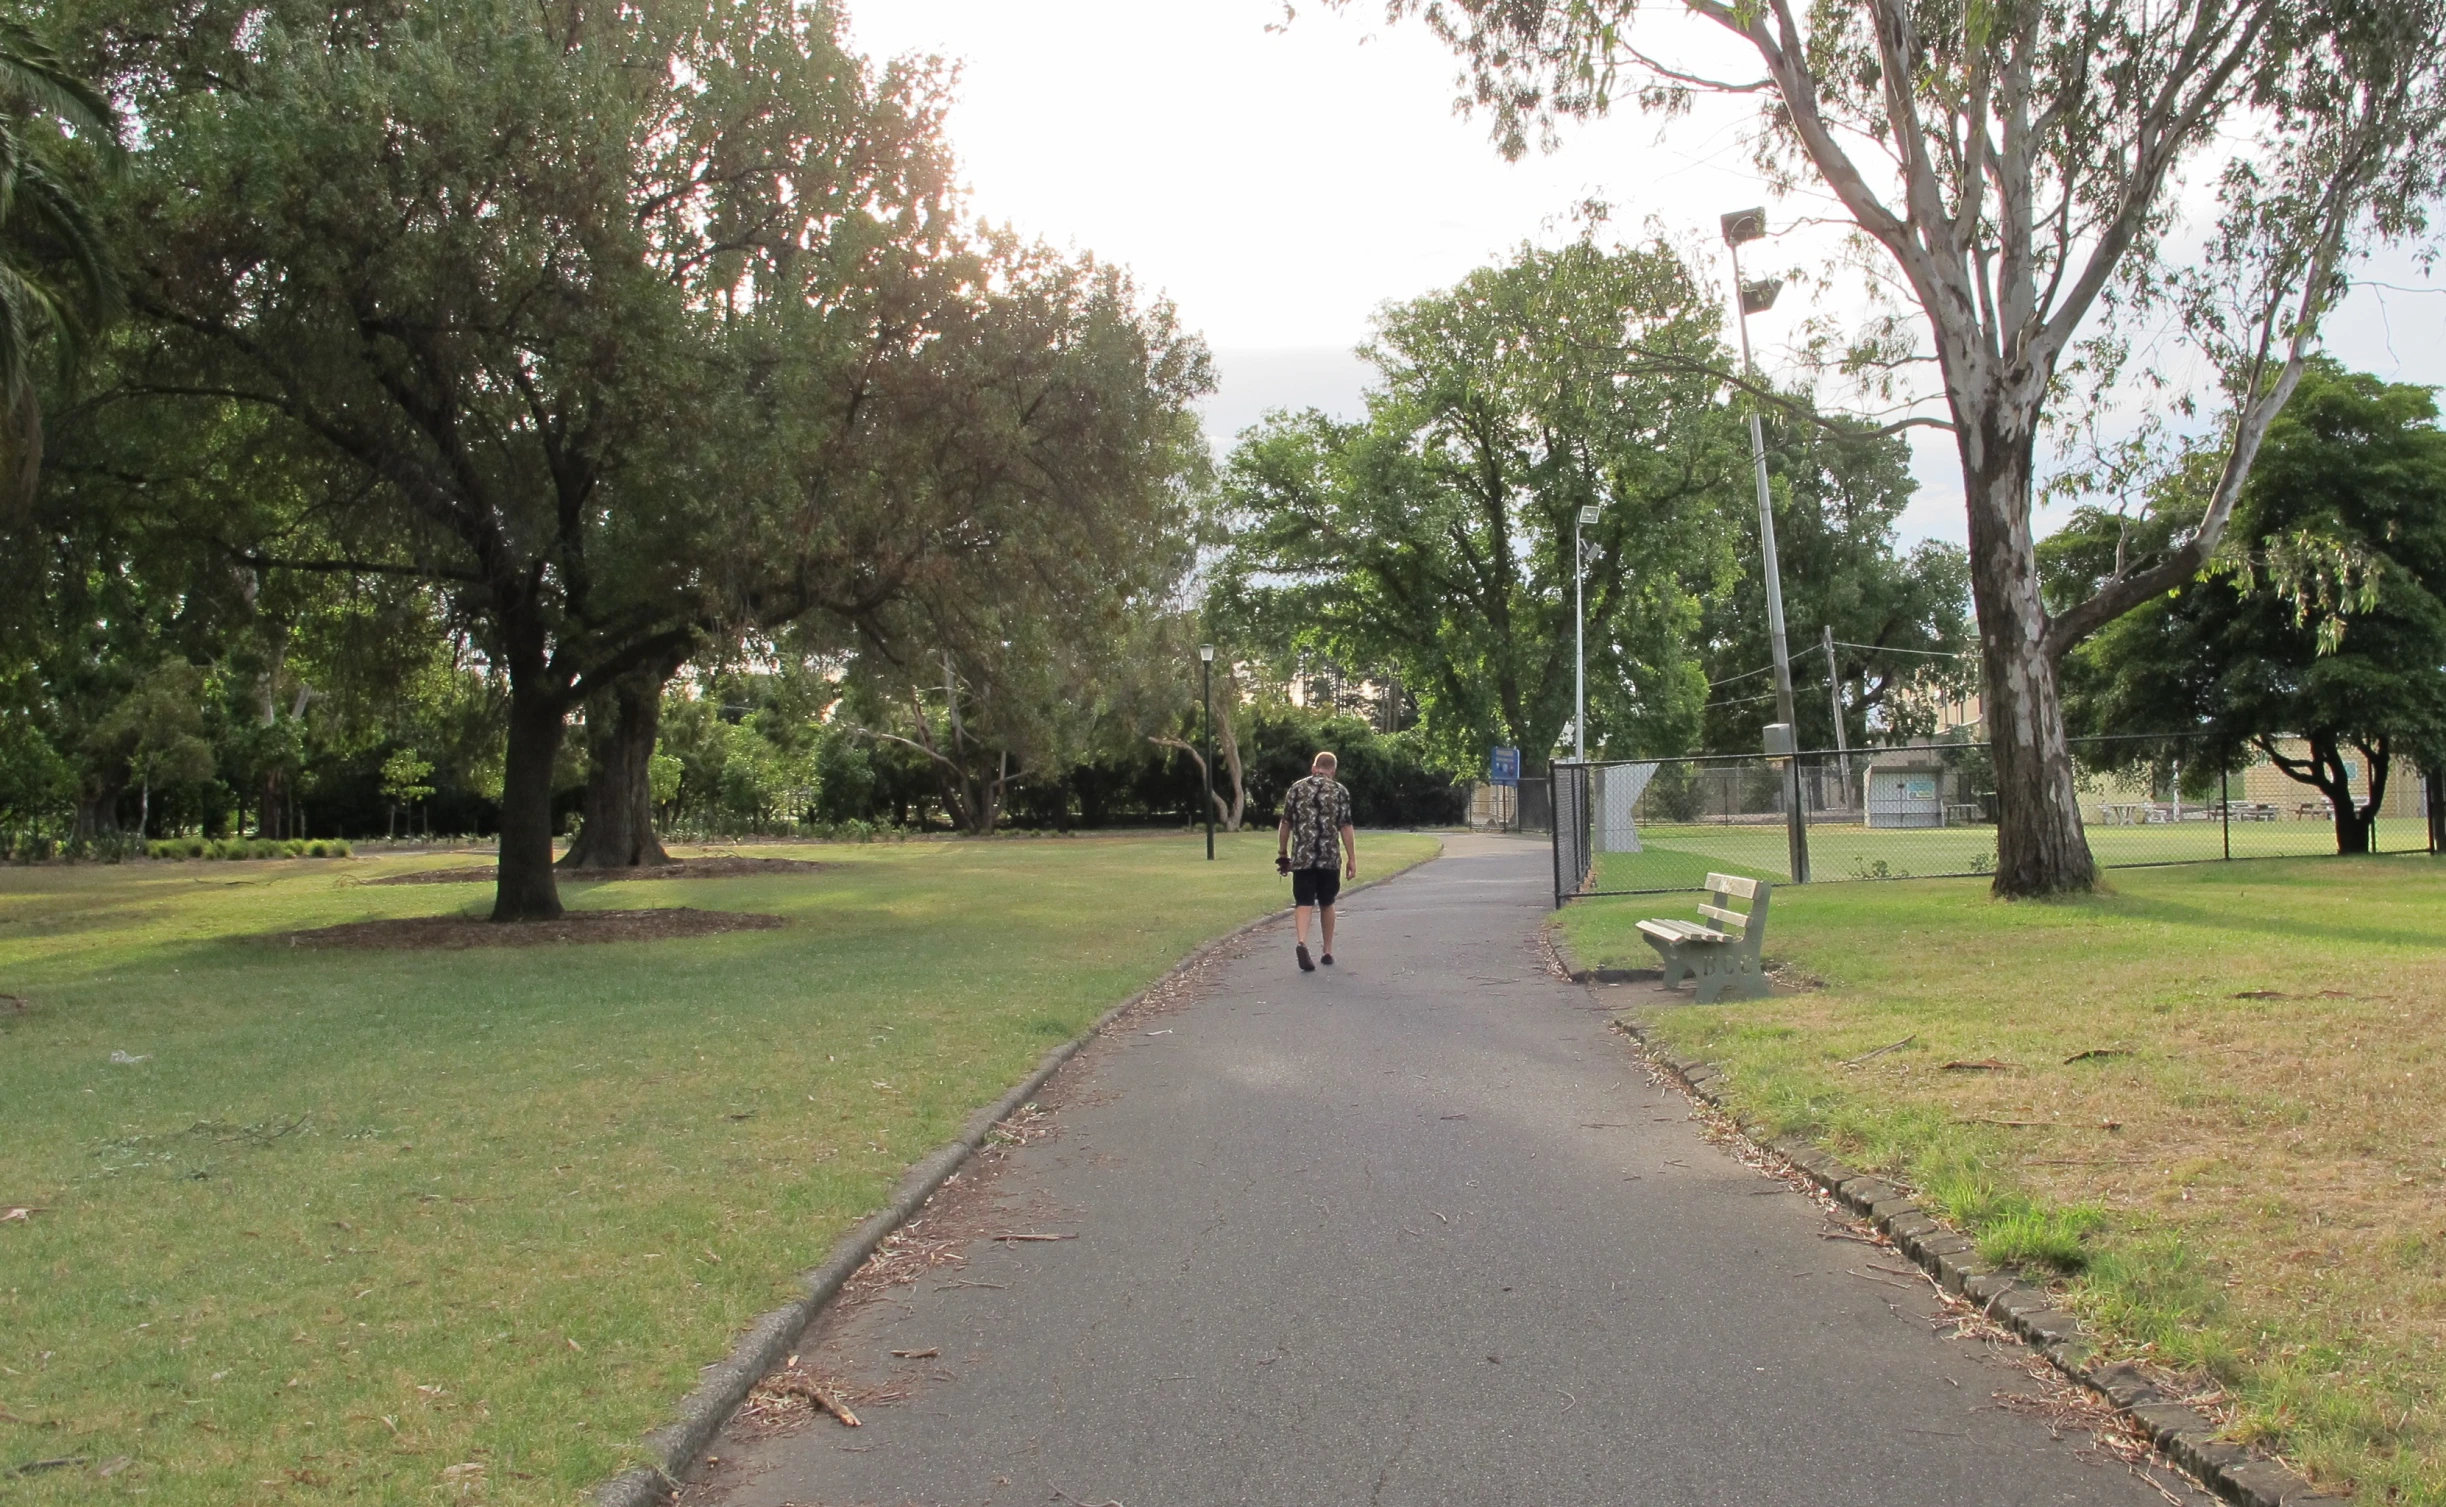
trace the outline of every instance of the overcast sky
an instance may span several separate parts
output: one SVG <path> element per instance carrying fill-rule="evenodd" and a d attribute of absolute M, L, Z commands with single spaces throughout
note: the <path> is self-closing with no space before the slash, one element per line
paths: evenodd
<path fill-rule="evenodd" d="M 1505 164 L 1489 145 L 1484 122 L 1453 115 L 1455 59 L 1414 23 L 1386 29 L 1372 0 L 1341 16 L 1307 3 L 1287 28 L 1276 0 L 849 0 L 852 44 L 876 57 L 932 52 L 963 69 L 949 129 L 976 212 L 1131 268 L 1142 289 L 1167 295 L 1216 351 L 1222 384 L 1205 415 L 1219 446 L 1268 408 L 1312 406 L 1355 415 L 1369 369 L 1350 354 L 1377 306 L 1444 286 L 1522 242 L 1567 236 L 1571 206 L 1594 197 L 1613 204 L 1615 227 L 1632 234 L 1653 218 L 1676 241 L 1710 247 L 1719 213 L 1764 202 L 1779 226 L 1831 212 L 1822 196 L 1778 202 L 1751 168 L 1737 133 L 1750 105 L 1727 100 L 1664 129 L 1634 113 L 1570 129 L 1563 151 Z M 2331 327 L 2330 348 L 2345 361 L 2400 381 L 2446 382 L 2446 301 L 2407 265 L 2395 261 L 2371 274 L 2419 292 L 2358 288 Z M 1913 430 L 1920 493 L 1903 522 L 1904 537 L 1965 537 L 1950 437 Z M 1841 312 L 1844 288 L 1829 282 L 1752 321 L 1766 363 L 1784 332 L 1812 312 Z M 1765 248 L 1765 265 L 1815 263 L 1827 233 L 1804 229 Z M 1687 34 L 1731 68 L 1739 55 L 1702 33 Z"/>

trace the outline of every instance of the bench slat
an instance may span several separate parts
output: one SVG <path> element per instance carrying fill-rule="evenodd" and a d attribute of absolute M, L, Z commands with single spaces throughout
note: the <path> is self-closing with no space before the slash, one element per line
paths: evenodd
<path fill-rule="evenodd" d="M 1707 877 L 1705 886 L 1708 890 L 1723 893 L 1733 897 L 1746 900 L 1755 898 L 1759 883 L 1755 880 L 1717 873 L 1710 873 Z"/>
<path fill-rule="evenodd" d="M 1645 921 L 1638 924 L 1638 928 L 1643 934 L 1676 944 L 1692 943 L 1709 944 L 1734 943 L 1741 941 L 1739 936 L 1685 923 Z"/>
<path fill-rule="evenodd" d="M 1732 926 L 1737 930 L 1746 928 L 1749 917 L 1743 913 L 1708 904 L 1701 904 L 1697 908 L 1701 914 Z"/>

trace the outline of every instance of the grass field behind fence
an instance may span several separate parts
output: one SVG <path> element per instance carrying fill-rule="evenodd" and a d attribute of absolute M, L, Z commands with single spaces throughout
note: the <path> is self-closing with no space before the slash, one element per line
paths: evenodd
<path fill-rule="evenodd" d="M 1789 878 L 1787 828 L 1779 823 L 1641 825 L 1639 853 L 1599 853 L 1595 858 L 1591 889 L 1598 894 L 1695 889 L 1711 870 L 1773 880 Z M 1995 862 L 1995 828 L 1984 826 L 1900 829 L 1813 822 L 1807 827 L 1812 876 L 1817 882 L 1991 873 Z M 2096 861 L 2109 868 L 2219 860 L 2226 855 L 2227 831 L 2215 820 L 2143 825 L 2090 825 L 2086 832 Z M 2333 855 L 2335 830 L 2327 821 L 2286 820 L 2235 823 L 2230 830 L 2231 854 L 2235 859 Z M 2405 846 L 2426 842 L 2418 822 L 2381 822 L 2381 847 L 2390 836 Z"/>
<path fill-rule="evenodd" d="M 1725 1066 L 1720 1086 L 1741 1119 L 1828 1143 L 1858 1166 L 1899 1176 L 1980 1241 L 1987 1259 L 2072 1269 L 2069 1298 L 2115 1353 L 2155 1361 L 2227 1389 L 2242 1437 L 2271 1446 L 2370 1507 L 2446 1507 L 2446 1036 L 2446 859 L 2333 857 L 2115 871 L 2102 894 L 2057 902 L 1996 902 L 1975 879 L 1788 887 L 1775 893 L 1764 951 L 1824 985 L 1759 1001 L 1662 1011 L 1659 1026 L 1676 1049 Z M 1586 899 L 1560 914 L 1567 949 L 1578 966 L 1653 966 L 1635 922 L 1688 911 L 1680 899 Z"/>
<path fill-rule="evenodd" d="M 0 1099 L 0 1207 L 35 1211 L 0 1223 L 0 1500 L 29 1507 L 126 1499 L 172 1507 L 265 1503 L 565 1503 L 625 1465 L 741 1325 L 774 1305 L 901 1173 L 1063 1041 L 1205 940 L 1289 900 L 1265 832 L 1223 837 L 1215 864 L 1196 835 L 756 849 L 823 861 L 818 873 L 567 887 L 572 908 L 692 907 L 779 914 L 783 928 L 679 940 L 425 953 L 294 950 L 265 935 L 347 921 L 485 909 L 490 885 L 365 887 L 365 877 L 469 863 L 466 857 L 0 868 Z M 1434 854 L 1434 837 L 1365 835 L 1363 879 Z"/>

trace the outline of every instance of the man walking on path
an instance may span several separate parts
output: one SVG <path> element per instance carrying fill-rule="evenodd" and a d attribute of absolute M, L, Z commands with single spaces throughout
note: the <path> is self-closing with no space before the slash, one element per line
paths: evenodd
<path fill-rule="evenodd" d="M 1310 775 L 1293 784 L 1286 794 L 1278 830 L 1278 867 L 1290 873 L 1294 884 L 1296 959 L 1303 972 L 1315 969 L 1307 943 L 1311 907 L 1321 911 L 1321 962 L 1332 966 L 1335 921 L 1334 906 L 1343 879 L 1356 879 L 1356 845 L 1349 792 L 1334 779 L 1338 761 L 1331 751 L 1316 754 Z M 1343 860 L 1337 873 L 1337 837 Z"/>

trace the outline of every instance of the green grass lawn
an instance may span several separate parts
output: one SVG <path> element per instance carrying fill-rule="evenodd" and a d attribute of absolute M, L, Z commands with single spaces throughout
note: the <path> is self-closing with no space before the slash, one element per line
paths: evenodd
<path fill-rule="evenodd" d="M 0 1223 L 0 1494 L 30 1505 L 141 1495 L 158 1504 L 504 1502 L 559 1503 L 642 1457 L 637 1441 L 844 1230 L 880 1204 L 896 1177 L 1060 1043 L 1206 939 L 1288 901 L 1266 832 L 1224 838 L 1211 866 L 1195 836 L 756 849 L 835 865 L 816 874 L 610 884 L 566 891 L 574 908 L 694 907 L 780 914 L 783 929 L 668 941 L 427 953 L 314 951 L 267 943 L 265 934 L 348 921 L 485 908 L 489 885 L 364 887 L 369 876 L 468 863 L 463 857 L 0 869 L 0 992 L 0 1069 L 0 1205 L 39 1211 Z M 1432 836 L 1365 836 L 1366 878 L 1433 856 Z M 61 1457 L 84 1462 L 7 1480 L 9 1468 Z"/>
<path fill-rule="evenodd" d="M 1601 892 L 1667 891 L 1698 886 L 1710 870 L 1768 879 L 1789 878 L 1786 829 L 1780 824 L 1688 824 L 1641 826 L 1641 853 L 1600 853 L 1595 859 L 1594 890 Z M 1820 882 L 1993 872 L 1995 858 L 1995 829 L 1975 826 L 1918 829 L 1873 829 L 1857 824 L 1812 823 L 1808 832 L 1813 877 Z M 2094 855 L 2103 866 L 2122 867 L 2219 859 L 2226 854 L 2227 834 L 2219 822 L 2187 822 L 2149 825 L 2092 825 L 2086 830 Z M 2289 820 L 2237 823 L 2230 829 L 2231 855 L 2236 858 L 2319 856 L 2335 853 L 2334 831 L 2329 822 Z M 2415 823 L 2387 822 L 2380 839 L 2421 840 Z"/>
<path fill-rule="evenodd" d="M 1785 887 L 1774 894 L 1766 954 L 1822 978 L 1826 987 L 1755 1002 L 1664 1011 L 1660 1029 L 1677 1049 L 1725 1065 L 1728 1100 L 1744 1120 L 1820 1140 L 1860 1166 L 1900 1176 L 1980 1241 L 1988 1259 L 2061 1274 L 2071 1300 L 2117 1353 L 2141 1356 L 2224 1386 L 2237 1408 L 2237 1434 L 2282 1450 L 2322 1482 L 2373 1504 L 2446 1505 L 2446 861 L 2409 855 L 2117 871 L 2108 892 L 2078 901 L 2002 904 L 1977 880 Z M 1575 901 L 1560 918 L 1567 949 L 1580 966 L 1653 964 L 1634 922 L 1687 907 L 1651 898 Z"/>

